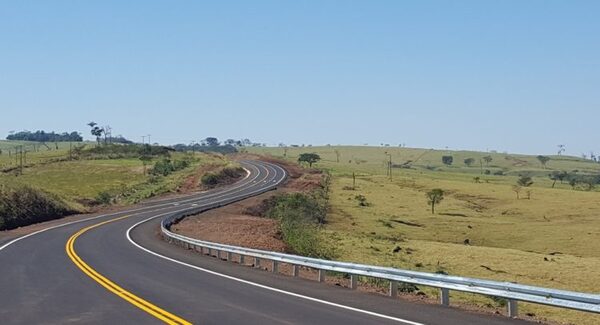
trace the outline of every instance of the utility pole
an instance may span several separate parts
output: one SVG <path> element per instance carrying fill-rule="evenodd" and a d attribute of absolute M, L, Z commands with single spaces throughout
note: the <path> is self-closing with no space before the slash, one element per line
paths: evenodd
<path fill-rule="evenodd" d="M 141 136 L 142 138 L 142 144 L 145 144 L 145 136 Z"/>
<path fill-rule="evenodd" d="M 148 139 L 148 144 L 151 145 L 150 136 L 152 135 L 149 134 L 147 135 Z"/>

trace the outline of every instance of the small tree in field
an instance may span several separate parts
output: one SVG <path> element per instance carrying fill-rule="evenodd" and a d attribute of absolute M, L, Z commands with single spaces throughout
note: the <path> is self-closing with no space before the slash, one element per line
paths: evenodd
<path fill-rule="evenodd" d="M 444 198 L 444 192 L 443 190 L 438 188 L 439 189 L 433 189 L 425 194 L 428 200 L 428 205 L 432 206 L 431 207 L 432 214 L 435 214 L 435 205 L 440 203 Z"/>
<path fill-rule="evenodd" d="M 522 177 L 521 175 L 517 182 L 518 185 L 524 187 L 528 187 L 532 185 L 534 183 L 531 177 L 523 175 Z"/>
<path fill-rule="evenodd" d="M 452 165 L 453 161 L 453 156 L 443 156 L 442 159 L 442 161 L 444 164 L 449 166 Z"/>
<path fill-rule="evenodd" d="M 319 155 L 315 153 L 303 153 L 302 155 L 301 153 L 298 159 L 298 162 L 302 163 L 303 162 L 308 163 L 310 168 L 312 168 L 312 164 L 317 162 L 321 159 Z"/>
<path fill-rule="evenodd" d="M 551 160 L 551 158 L 547 156 L 539 155 L 538 154 L 537 158 L 540 162 L 543 168 L 546 169 L 546 166 L 547 162 Z"/>
<path fill-rule="evenodd" d="M 493 159 L 492 157 L 488 155 L 488 156 L 483 157 L 484 162 L 485 160 L 486 166 L 489 166 L 489 164 Z"/>
<path fill-rule="evenodd" d="M 522 175 L 518 180 L 516 186 L 513 186 L 513 192 L 514 190 L 517 194 L 517 199 L 519 199 L 519 194 L 522 189 L 530 187 L 534 183 L 531 177 L 529 176 Z M 531 190 L 527 189 L 526 194 L 527 192 L 527 198 L 531 200 Z"/>
<path fill-rule="evenodd" d="M 474 158 L 468 158 L 464 159 L 464 164 L 469 167 L 470 167 L 474 164 L 475 160 Z"/>
<path fill-rule="evenodd" d="M 568 174 L 566 171 L 553 171 L 550 175 L 549 173 L 549 178 L 553 181 L 552 188 L 554 188 L 557 181 L 561 181 L 561 185 L 566 178 L 567 178 Z"/>

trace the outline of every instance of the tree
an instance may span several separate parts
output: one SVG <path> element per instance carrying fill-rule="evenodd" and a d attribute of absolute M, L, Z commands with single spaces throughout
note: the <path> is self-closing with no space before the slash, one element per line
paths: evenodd
<path fill-rule="evenodd" d="M 547 156 L 539 155 L 538 154 L 537 158 L 540 162 L 543 168 L 546 169 L 546 166 L 547 162 L 551 160 L 551 158 Z"/>
<path fill-rule="evenodd" d="M 526 175 L 521 175 L 519 179 L 517 181 L 517 185 L 524 187 L 530 187 L 534 183 L 531 177 Z"/>
<path fill-rule="evenodd" d="M 87 125 L 91 127 L 91 134 L 96 137 L 98 144 L 100 144 L 101 139 L 102 135 L 105 131 L 104 128 L 99 127 L 98 124 L 92 121 L 93 122 L 89 122 Z"/>
<path fill-rule="evenodd" d="M 554 188 L 557 181 L 561 181 L 561 185 L 566 178 L 567 178 L 568 174 L 566 171 L 553 171 L 553 172 L 549 174 L 549 178 L 553 181 L 552 188 Z"/>
<path fill-rule="evenodd" d="M 486 163 L 486 166 L 489 166 L 489 163 L 492 162 L 493 158 L 492 157 L 488 155 L 488 156 L 483 157 L 483 159 Z"/>
<path fill-rule="evenodd" d="M 299 155 L 298 162 L 304 162 L 308 163 L 310 168 L 312 168 L 312 164 L 317 162 L 321 159 L 319 155 L 315 153 L 303 153 Z"/>
<path fill-rule="evenodd" d="M 475 159 L 473 158 L 467 158 L 463 160 L 465 161 L 464 162 L 466 166 L 471 167 L 475 161 Z"/>
<path fill-rule="evenodd" d="M 236 141 L 233 139 L 228 139 L 223 143 L 226 145 L 235 145 Z"/>
<path fill-rule="evenodd" d="M 208 137 L 205 139 L 204 140 L 207 146 L 218 146 L 220 144 L 217 138 L 213 137 Z"/>
<path fill-rule="evenodd" d="M 431 207 L 432 214 L 435 214 L 435 205 L 440 203 L 444 198 L 444 192 L 442 189 L 436 188 L 426 193 L 426 196 L 428 200 L 428 205 L 432 206 Z"/>
<path fill-rule="evenodd" d="M 559 149 L 557 153 L 559 156 L 563 154 L 561 153 L 564 153 L 566 149 L 565 150 L 565 145 L 561 144 L 557 145 L 557 146 Z"/>
<path fill-rule="evenodd" d="M 452 165 L 453 161 L 453 156 L 443 156 L 442 159 L 442 161 L 444 164 L 449 166 Z"/>

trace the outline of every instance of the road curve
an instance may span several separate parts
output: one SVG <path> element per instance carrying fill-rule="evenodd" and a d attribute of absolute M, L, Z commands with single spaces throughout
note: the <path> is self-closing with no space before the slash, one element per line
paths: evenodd
<path fill-rule="evenodd" d="M 242 161 L 243 166 L 250 172 L 247 177 L 227 188 L 174 198 L 151 201 L 132 209 L 67 224 L 9 242 L 0 247 L 0 324 L 64 324 L 73 323 L 106 324 L 186 323 L 201 324 L 467 324 L 517 324 L 526 322 L 498 316 L 475 314 L 436 305 L 415 304 L 375 295 L 320 284 L 316 282 L 274 274 L 205 257 L 169 244 L 158 237 L 160 220 L 169 213 L 242 197 L 276 186 L 286 177 L 285 171 L 277 165 L 256 161 Z"/>

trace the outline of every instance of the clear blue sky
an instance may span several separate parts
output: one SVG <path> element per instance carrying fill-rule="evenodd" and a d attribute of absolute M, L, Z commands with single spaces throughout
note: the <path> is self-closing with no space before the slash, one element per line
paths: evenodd
<path fill-rule="evenodd" d="M 243 138 L 269 143 L 355 144 L 404 143 L 408 146 L 538 153 L 554 153 L 559 142 L 567 145 L 567 152 L 576 155 L 592 150 L 600 152 L 600 1 L 238 1 L 5 1 L 0 4 L 0 137 L 12 130 L 78 130 L 88 136 L 87 121 L 112 125 L 114 132 L 138 141 L 145 134 L 162 143 L 188 142 L 209 136 Z"/>

